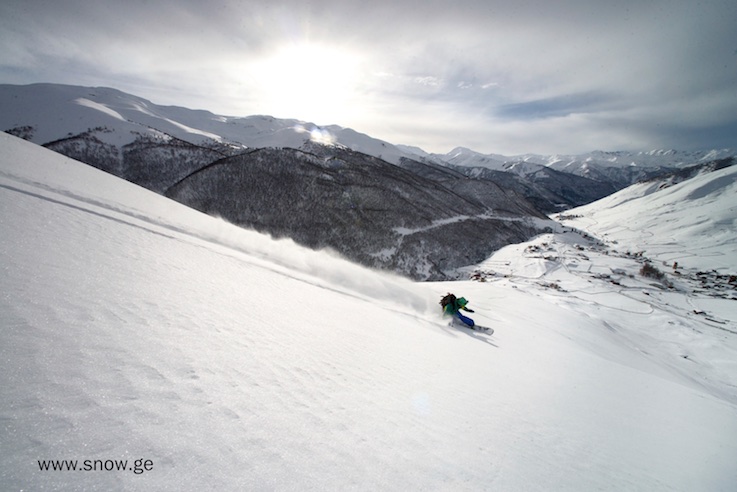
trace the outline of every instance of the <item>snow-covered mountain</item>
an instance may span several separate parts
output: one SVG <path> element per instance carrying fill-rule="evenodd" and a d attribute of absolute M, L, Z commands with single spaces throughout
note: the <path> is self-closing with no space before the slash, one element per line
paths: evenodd
<path fill-rule="evenodd" d="M 737 151 L 730 149 L 699 151 L 655 150 L 646 152 L 612 152 L 596 151 L 579 155 L 544 155 L 529 154 L 510 156 L 495 154 L 482 154 L 460 146 L 445 154 L 430 154 L 417 147 L 390 143 L 338 125 L 323 125 L 291 119 L 279 119 L 262 115 L 239 117 L 217 115 L 207 111 L 157 105 L 145 99 L 110 88 L 69 86 L 56 84 L 0 85 L 0 128 L 39 144 L 45 144 L 87 132 L 104 142 L 121 147 L 143 136 L 161 139 L 174 138 L 196 145 L 218 142 L 236 149 L 273 147 L 278 148 L 300 148 L 307 142 L 336 144 L 398 165 L 403 159 L 424 160 L 468 167 L 480 167 L 526 175 L 538 171 L 533 164 L 598 180 L 614 180 L 622 187 L 663 170 L 675 169 L 737 155 Z"/>
<path fill-rule="evenodd" d="M 239 117 L 217 115 L 208 111 L 157 105 L 145 99 L 110 88 L 73 86 L 54 84 L 33 84 L 25 86 L 0 85 L 0 100 L 3 110 L 0 114 L 0 128 L 42 145 L 86 132 L 105 143 L 114 145 L 119 149 L 143 136 L 152 139 L 166 139 L 175 138 L 191 144 L 213 146 L 213 141 L 236 149 L 273 147 L 278 148 L 300 148 L 307 142 L 337 144 L 396 164 L 401 159 L 415 156 L 389 143 L 352 130 L 335 125 L 320 126 L 313 123 L 290 119 L 280 119 L 262 115 Z"/>
<path fill-rule="evenodd" d="M 11 136 L 0 134 L 0 326 L 0 471 L 2 490 L 409 490 L 729 490 L 735 482 L 737 451 L 737 324 L 730 300 L 678 287 L 672 290 L 636 274 L 637 259 L 607 254 L 607 245 L 573 232 L 555 233 L 523 246 L 517 255 L 509 247 L 491 258 L 486 267 L 507 268 L 509 276 L 487 276 L 485 282 L 414 283 L 354 265 L 333 256 L 238 228 L 97 170 Z M 450 326 L 439 315 L 437 301 L 449 289 L 470 299 L 476 322 L 496 329 L 491 335 Z M 679 192 L 694 199 L 731 200 L 726 169 L 716 179 Z"/>
<path fill-rule="evenodd" d="M 700 151 L 658 150 L 633 152 L 629 151 L 618 151 L 614 152 L 598 151 L 577 155 L 566 155 L 556 154 L 547 156 L 535 154 L 527 154 L 512 156 L 507 156 L 499 154 L 483 154 L 464 147 L 458 147 L 445 154 L 427 154 L 427 156 L 437 158 L 453 164 L 475 167 L 484 167 L 497 170 L 505 170 L 523 163 L 541 165 L 578 174 L 577 170 L 584 167 L 586 163 L 605 164 L 614 167 L 631 167 L 656 168 L 660 167 L 677 168 L 687 167 L 697 164 L 725 158 L 735 156 L 737 151 L 730 149 Z"/>
<path fill-rule="evenodd" d="M 279 237 L 290 237 L 313 248 L 331 248 L 354 260 L 373 267 L 389 269 L 417 279 L 452 278 L 456 268 L 479 262 L 500 246 L 529 239 L 538 233 L 545 218 L 517 189 L 507 189 L 490 180 L 472 180 L 460 174 L 451 174 L 441 183 L 424 177 L 422 162 L 410 170 L 408 154 L 391 145 L 351 130 L 333 126 L 321 128 L 302 122 L 265 117 L 231 118 L 183 108 L 157 106 L 140 98 L 111 89 L 40 84 L 28 86 L 0 86 L 0 100 L 7 109 L 0 114 L 0 126 L 12 133 L 216 216 L 225 217 L 237 224 Z"/>
<path fill-rule="evenodd" d="M 486 168 L 494 170 L 511 172 L 524 176 L 531 176 L 549 169 L 588 178 L 600 182 L 607 183 L 620 190 L 638 181 L 658 176 L 679 169 L 737 156 L 737 150 L 729 149 L 698 151 L 658 150 L 643 152 L 632 152 L 622 151 L 612 152 L 596 151 L 579 155 L 556 155 L 546 156 L 531 154 L 512 156 L 505 156 L 497 154 L 482 154 L 466 148 L 459 147 L 446 154 L 431 154 L 428 158 L 458 166 Z"/>
<path fill-rule="evenodd" d="M 446 154 L 429 154 L 416 151 L 417 159 L 430 163 L 448 166 L 470 177 L 481 177 L 492 180 L 523 195 L 542 211 L 550 213 L 577 207 L 597 200 L 640 181 L 652 179 L 685 169 L 706 166 L 726 160 L 737 158 L 737 152 L 729 149 L 689 152 L 670 150 L 662 150 L 646 152 L 605 152 L 597 151 L 580 155 L 558 155 L 546 156 L 531 154 L 508 156 L 497 154 L 482 154 L 467 148 L 459 147 Z M 413 149 L 404 147 L 409 152 Z"/>
<path fill-rule="evenodd" d="M 566 224 L 586 230 L 626 251 L 643 254 L 657 263 L 671 268 L 677 263 L 676 273 L 694 270 L 705 272 L 714 271 L 726 276 L 737 274 L 737 166 L 734 160 L 724 160 L 722 166 L 704 169 L 694 176 L 686 179 L 678 175 L 670 176 L 634 185 L 596 202 L 567 212 L 562 217 Z M 733 285 L 737 289 L 737 278 Z"/>

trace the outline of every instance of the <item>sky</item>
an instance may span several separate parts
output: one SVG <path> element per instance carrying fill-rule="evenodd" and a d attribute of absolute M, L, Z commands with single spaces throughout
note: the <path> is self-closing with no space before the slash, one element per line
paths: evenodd
<path fill-rule="evenodd" d="M 427 151 L 443 153 L 461 145 L 483 153 L 518 154 L 582 153 L 594 150 L 624 150 L 737 148 L 737 4 L 732 0 L 558 0 L 515 0 L 341 1 L 159 0 L 155 1 L 4 0 L 0 4 L 0 83 L 19 84 L 46 82 L 112 87 L 162 104 L 204 109 L 226 116 L 270 115 L 327 125 L 338 124 L 393 143 L 417 146 Z"/>

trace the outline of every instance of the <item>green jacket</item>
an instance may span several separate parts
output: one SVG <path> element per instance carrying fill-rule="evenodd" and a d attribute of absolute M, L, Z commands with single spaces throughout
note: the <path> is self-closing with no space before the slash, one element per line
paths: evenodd
<path fill-rule="evenodd" d="M 461 297 L 452 302 L 448 303 L 444 308 L 444 313 L 450 315 L 454 315 L 458 313 L 461 309 L 470 312 L 475 312 L 467 307 L 468 302 L 465 298 Z"/>

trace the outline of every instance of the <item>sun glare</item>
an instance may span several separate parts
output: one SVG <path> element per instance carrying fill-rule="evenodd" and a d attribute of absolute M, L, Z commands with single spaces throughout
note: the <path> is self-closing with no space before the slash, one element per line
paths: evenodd
<path fill-rule="evenodd" d="M 298 44 L 281 48 L 268 58 L 259 63 L 253 76 L 259 81 L 260 99 L 264 112 L 280 117 L 289 117 L 308 120 L 318 123 L 339 123 L 343 116 L 349 113 L 356 96 L 356 87 L 358 80 L 358 62 L 355 56 L 336 48 L 317 44 Z"/>

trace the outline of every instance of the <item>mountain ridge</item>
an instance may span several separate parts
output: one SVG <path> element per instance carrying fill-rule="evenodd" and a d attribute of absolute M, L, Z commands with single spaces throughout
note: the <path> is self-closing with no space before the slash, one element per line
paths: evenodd
<path fill-rule="evenodd" d="M 147 122 L 156 121 L 157 126 L 166 125 L 171 135 L 196 144 L 197 136 L 213 138 L 250 147 L 299 147 L 307 140 L 316 139 L 338 144 L 397 164 L 401 158 L 427 158 L 448 163 L 473 167 L 491 167 L 520 162 L 534 163 L 560 170 L 582 167 L 585 163 L 601 165 L 608 163 L 609 167 L 626 167 L 630 166 L 675 168 L 711 160 L 737 155 L 737 149 L 711 149 L 700 151 L 682 151 L 671 149 L 658 149 L 646 151 L 604 151 L 598 150 L 576 155 L 553 154 L 549 155 L 527 154 L 512 156 L 480 153 L 464 147 L 457 147 L 445 154 L 429 153 L 418 147 L 390 143 L 336 124 L 322 125 L 295 119 L 282 119 L 264 115 L 255 115 L 240 117 L 218 115 L 205 110 L 194 110 L 178 106 L 161 106 L 139 97 L 109 87 L 86 87 L 46 83 L 24 85 L 0 84 L 0 99 L 5 107 L 0 117 L 1 128 L 5 131 L 28 126 L 33 117 L 27 117 L 29 108 L 38 108 L 45 102 L 55 101 L 55 106 L 60 103 L 51 96 L 53 92 L 66 94 L 67 101 L 77 101 L 78 106 L 133 124 L 135 115 L 138 127 L 145 128 Z M 79 133 L 88 129 L 89 125 L 83 128 L 59 129 L 48 128 L 40 134 L 33 135 L 28 140 L 42 144 L 61 138 L 70 132 Z M 20 112 L 18 97 L 27 99 Z M 35 105 L 29 102 L 28 98 L 37 100 Z"/>
<path fill-rule="evenodd" d="M 600 172 L 593 179 L 527 161 L 510 164 L 502 171 L 446 161 L 413 147 L 394 145 L 338 125 L 320 126 L 309 123 L 266 116 L 232 117 L 175 106 L 162 106 L 115 89 L 43 84 L 24 86 L 0 85 L 0 128 L 26 139 L 214 215 L 224 216 L 238 224 L 282 237 L 289 236 L 314 247 L 328 247 L 368 266 L 391 269 L 419 280 L 455 278 L 457 269 L 482 260 L 495 248 L 526 240 L 545 229 L 545 215 L 588 203 L 620 189 L 630 180 Z M 222 161 L 232 176 L 232 180 L 210 165 Z M 459 156 L 481 156 L 468 150 L 458 150 Z M 425 212 L 417 213 L 418 204 L 424 204 Z M 318 204 L 326 210 L 321 216 Z"/>
<path fill-rule="evenodd" d="M 657 150 L 643 151 L 594 151 L 577 155 L 569 155 L 555 154 L 547 156 L 535 154 L 524 154 L 516 156 L 506 156 L 498 154 L 483 154 L 464 147 L 458 147 L 446 154 L 430 154 L 427 158 L 465 167 L 477 167 L 501 171 L 511 171 L 523 175 L 533 174 L 542 168 L 546 168 L 568 173 L 609 184 L 618 189 L 624 188 L 641 180 L 648 179 L 680 169 L 702 163 L 737 156 L 737 150 L 729 149 L 712 149 L 700 151 Z"/>

